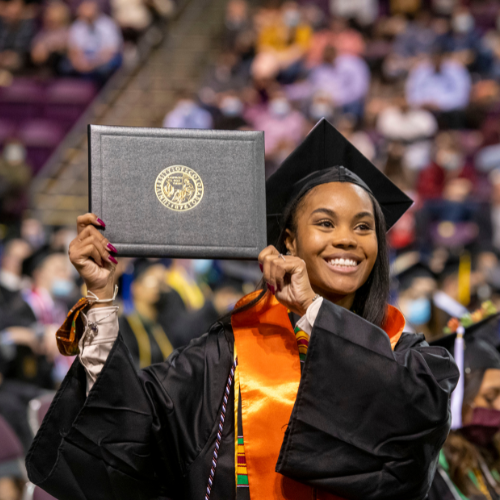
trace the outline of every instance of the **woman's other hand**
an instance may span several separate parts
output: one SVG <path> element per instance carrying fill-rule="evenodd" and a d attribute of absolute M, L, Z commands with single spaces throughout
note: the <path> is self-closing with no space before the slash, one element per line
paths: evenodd
<path fill-rule="evenodd" d="M 305 262 L 298 257 L 288 255 L 282 256 L 274 246 L 267 246 L 259 255 L 258 259 L 264 278 L 270 291 L 274 293 L 279 302 L 292 311 L 302 316 L 304 314 L 316 295 L 311 286 L 308 275 Z"/>
<path fill-rule="evenodd" d="M 115 247 L 99 232 L 95 226 L 105 227 L 105 224 L 94 214 L 88 213 L 77 218 L 77 229 L 78 235 L 71 243 L 69 249 L 69 254 L 70 260 L 84 281 L 88 290 L 93 292 L 100 299 L 108 299 L 113 296 L 115 265 L 118 263 L 112 253 L 117 253 Z"/>

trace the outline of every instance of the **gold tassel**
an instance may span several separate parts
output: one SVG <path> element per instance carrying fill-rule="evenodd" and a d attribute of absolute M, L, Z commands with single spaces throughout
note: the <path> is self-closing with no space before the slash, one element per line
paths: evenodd
<path fill-rule="evenodd" d="M 470 304 L 470 289 L 471 267 L 471 257 L 469 252 L 464 252 L 460 258 L 458 276 L 458 300 L 462 305 L 467 306 Z"/>

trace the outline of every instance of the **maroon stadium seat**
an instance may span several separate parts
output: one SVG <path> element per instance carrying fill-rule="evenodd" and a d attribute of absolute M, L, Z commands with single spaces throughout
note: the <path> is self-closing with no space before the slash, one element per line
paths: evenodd
<path fill-rule="evenodd" d="M 35 118 L 41 115 L 45 98 L 45 87 L 34 80 L 20 78 L 14 80 L 10 86 L 2 88 L 0 94 L 0 106 L 2 118 L 7 118 L 19 122 L 31 118 Z"/>
<path fill-rule="evenodd" d="M 64 136 L 64 129 L 56 122 L 51 120 L 41 119 L 35 119 L 24 123 L 19 130 L 19 137 L 25 145 L 27 149 L 27 158 L 35 173 L 42 167 Z"/>
<path fill-rule="evenodd" d="M 0 464 L 23 458 L 23 449 L 20 441 L 10 426 L 1 415 L 0 418 L 0 443 L 2 444 L 0 447 Z"/>
<path fill-rule="evenodd" d="M 92 82 L 75 79 L 60 79 L 53 82 L 47 87 L 44 109 L 44 116 L 49 119 L 56 119 L 61 121 L 68 125 L 74 124 L 95 96 L 96 92 L 96 87 Z"/>
<path fill-rule="evenodd" d="M 16 133 L 16 123 L 12 121 L 8 120 L 0 119 L 0 145 L 4 144 L 9 138 L 14 138 Z"/>

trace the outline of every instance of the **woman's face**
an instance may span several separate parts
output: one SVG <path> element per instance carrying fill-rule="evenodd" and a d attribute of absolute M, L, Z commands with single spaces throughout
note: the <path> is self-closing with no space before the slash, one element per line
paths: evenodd
<path fill-rule="evenodd" d="M 305 261 L 311 285 L 316 292 L 338 303 L 340 299 L 349 302 L 341 304 L 345 307 L 351 307 L 355 293 L 367 280 L 377 259 L 378 247 L 373 206 L 370 198 L 366 191 L 359 186 L 349 183 L 332 182 L 314 187 L 299 204 L 296 215 L 296 233 L 289 232 L 286 242 L 287 247 L 291 254 L 300 257 Z"/>
<path fill-rule="evenodd" d="M 487 369 L 485 372 L 479 391 L 474 400 L 474 407 L 490 408 L 500 410 L 500 369 Z"/>

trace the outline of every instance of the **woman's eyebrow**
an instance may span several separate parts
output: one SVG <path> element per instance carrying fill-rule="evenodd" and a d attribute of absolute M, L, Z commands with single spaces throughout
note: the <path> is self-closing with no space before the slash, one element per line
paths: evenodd
<path fill-rule="evenodd" d="M 374 218 L 374 214 L 370 212 L 366 211 L 365 211 L 357 214 L 356 215 L 354 218 L 356 220 L 366 217 Z"/>
<path fill-rule="evenodd" d="M 316 213 L 324 213 L 333 218 L 336 217 L 336 212 L 330 209 L 326 208 L 319 208 L 315 210 L 310 214 L 312 215 Z M 374 217 L 373 213 L 366 211 L 358 213 L 354 216 L 354 220 L 358 220 L 365 217 L 369 217 L 373 219 Z"/>
<path fill-rule="evenodd" d="M 333 210 L 326 208 L 319 208 L 315 210 L 310 214 L 312 215 L 316 213 L 324 213 L 333 218 L 337 215 L 336 214 Z"/>

